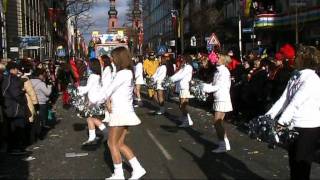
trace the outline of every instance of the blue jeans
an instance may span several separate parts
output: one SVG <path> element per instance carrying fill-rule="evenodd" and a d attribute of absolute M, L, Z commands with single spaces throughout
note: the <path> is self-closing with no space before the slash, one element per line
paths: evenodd
<path fill-rule="evenodd" d="M 42 129 L 46 124 L 47 126 L 48 120 L 48 105 L 46 104 L 40 104 L 39 107 L 39 118 Z"/>

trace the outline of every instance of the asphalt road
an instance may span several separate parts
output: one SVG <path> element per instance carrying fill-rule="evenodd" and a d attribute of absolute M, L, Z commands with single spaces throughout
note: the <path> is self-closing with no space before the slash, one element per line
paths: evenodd
<path fill-rule="evenodd" d="M 230 123 L 226 123 L 232 150 L 223 154 L 215 154 L 210 151 L 216 147 L 217 141 L 214 128 L 210 122 L 212 114 L 202 107 L 191 107 L 191 116 L 196 124 L 191 128 L 177 128 L 177 120 L 180 114 L 176 101 L 166 103 L 166 114 L 162 116 L 156 116 L 151 113 L 156 108 L 152 102 L 145 100 L 144 107 L 135 109 L 143 123 L 136 127 L 131 128 L 126 142 L 132 147 L 136 155 L 147 171 L 144 179 L 289 179 L 288 155 L 283 148 L 269 149 L 265 143 L 250 139 L 242 129 Z M 77 117 L 73 109 L 63 109 L 58 103 L 57 108 L 57 118 L 59 123 L 47 133 L 47 138 L 27 148 L 32 152 L 31 156 L 35 158 L 34 160 L 26 161 L 25 157 L 15 157 L 1 154 L 0 169 L 0 178 L 63 179 L 103 179 L 111 175 L 112 163 L 109 153 L 105 144 L 99 143 L 95 146 L 84 148 L 80 144 L 87 139 L 86 121 Z M 312 170 L 312 179 L 320 179 L 320 168 L 319 164 L 314 164 Z M 66 157 L 66 153 L 88 153 L 80 157 Z M 130 168 L 125 161 L 126 177 L 129 177 Z"/>

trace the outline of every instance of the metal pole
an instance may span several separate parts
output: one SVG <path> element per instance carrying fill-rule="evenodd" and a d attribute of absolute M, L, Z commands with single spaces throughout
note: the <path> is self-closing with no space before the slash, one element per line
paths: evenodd
<path fill-rule="evenodd" d="M 39 54 L 40 62 L 42 61 L 42 36 L 40 36 L 39 48 L 40 50 Z"/>
<path fill-rule="evenodd" d="M 184 0 L 180 0 L 180 34 L 181 32 L 180 37 L 181 35 L 180 39 L 181 37 L 181 54 L 184 54 Z"/>
<path fill-rule="evenodd" d="M 239 25 L 239 48 L 240 58 L 241 62 L 243 62 L 243 58 L 242 55 L 243 57 L 242 52 L 242 27 L 241 16 L 239 12 L 239 23 L 238 21 Z"/>

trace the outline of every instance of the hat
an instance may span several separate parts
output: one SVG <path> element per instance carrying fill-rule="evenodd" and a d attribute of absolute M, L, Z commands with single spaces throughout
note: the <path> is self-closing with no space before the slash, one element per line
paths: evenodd
<path fill-rule="evenodd" d="M 284 58 L 289 59 L 294 59 L 295 57 L 295 49 L 292 45 L 288 44 L 283 45 L 280 49 L 280 52 L 283 54 Z"/>
<path fill-rule="evenodd" d="M 278 52 L 275 54 L 275 60 L 278 61 L 283 61 L 284 59 L 284 57 L 282 53 Z"/>

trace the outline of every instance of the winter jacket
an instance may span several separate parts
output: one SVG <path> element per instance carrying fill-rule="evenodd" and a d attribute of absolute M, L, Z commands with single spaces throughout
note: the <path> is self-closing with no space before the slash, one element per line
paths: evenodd
<path fill-rule="evenodd" d="M 193 70 L 192 66 L 188 64 L 185 64 L 177 73 L 173 75 L 170 79 L 173 82 L 178 82 L 179 91 L 180 90 L 189 90 L 190 86 L 189 84 L 192 78 Z"/>
<path fill-rule="evenodd" d="M 31 79 L 31 82 L 34 89 L 36 93 L 38 100 L 39 104 L 46 104 L 49 99 L 49 97 L 52 91 L 52 86 L 50 85 L 47 86 L 44 82 L 39 79 Z"/>
<path fill-rule="evenodd" d="M 29 118 L 29 122 L 33 122 L 35 117 L 36 113 L 34 105 L 38 104 L 38 101 L 36 93 L 32 85 L 31 80 L 26 76 L 21 77 L 24 79 L 24 85 L 25 95 L 27 99 L 27 101 L 28 107 L 31 113 L 31 116 Z"/>
<path fill-rule="evenodd" d="M 230 92 L 231 80 L 230 73 L 228 69 L 223 65 L 219 65 L 221 66 L 218 66 L 213 78 L 213 82 L 211 84 L 203 83 L 203 91 L 207 93 L 213 93 L 215 102 L 231 102 Z"/>
<path fill-rule="evenodd" d="M 4 102 L 3 103 L 3 108 L 6 115 L 11 118 L 17 117 L 19 118 L 26 117 L 30 117 L 30 112 L 27 106 L 27 101 L 25 96 L 25 92 L 23 90 L 23 83 L 20 77 L 18 77 L 15 75 L 9 74 L 11 75 L 5 76 L 4 77 L 1 86 L 1 94 L 2 92 Z"/>
<path fill-rule="evenodd" d="M 285 90 L 280 98 L 266 114 L 270 115 L 273 119 L 280 115 L 278 123 L 282 125 L 287 125 L 292 127 L 307 128 L 311 128 L 320 127 L 320 79 L 314 70 L 306 69 L 293 74 L 287 85 Z"/>
<path fill-rule="evenodd" d="M 159 61 L 157 59 L 153 60 L 150 60 L 148 59 L 144 61 L 143 66 L 144 72 L 148 75 L 146 76 L 151 77 L 156 71 L 159 65 Z"/>

